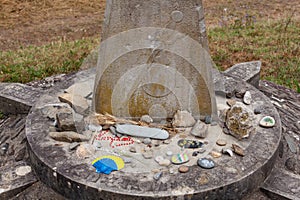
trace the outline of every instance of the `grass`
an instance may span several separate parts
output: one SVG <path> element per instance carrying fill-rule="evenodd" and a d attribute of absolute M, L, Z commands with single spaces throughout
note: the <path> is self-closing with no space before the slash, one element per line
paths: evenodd
<path fill-rule="evenodd" d="M 4 114 L 0 111 L 0 119 L 3 119 L 4 118 Z"/>
<path fill-rule="evenodd" d="M 300 29 L 300 22 L 288 21 L 276 21 L 278 22 L 252 24 L 248 25 L 240 25 L 236 26 L 235 24 L 226 27 L 216 28 L 209 30 L 209 38 L 212 57 L 217 66 L 220 70 L 224 70 L 236 63 L 257 60 L 262 60 L 262 70 L 261 72 L 262 78 L 293 89 L 300 93 L 300 39 L 299 35 Z"/>
<path fill-rule="evenodd" d="M 208 30 L 208 34 L 212 58 L 221 71 L 237 63 L 258 60 L 262 60 L 262 78 L 293 89 L 300 93 L 300 40 L 299 36 L 300 28 L 300 23 L 288 19 L 283 21 L 276 21 L 265 23 L 233 23 L 224 27 L 213 28 Z M 66 73 L 78 70 L 82 64 L 83 61 L 90 53 L 94 49 L 99 45 L 99 38 L 86 38 L 84 39 L 70 42 L 66 41 L 61 41 L 42 46 L 33 46 L 21 48 L 15 51 L 10 51 L 0 52 L 0 81 L 11 82 L 19 82 L 23 83 L 44 78 L 55 74 Z"/>
<path fill-rule="evenodd" d="M 45 78 L 46 77 L 56 74 L 67 73 L 74 71 L 77 71 L 80 67 L 83 61 L 90 53 L 94 48 L 98 46 L 99 42 L 99 38 L 86 38 L 81 40 L 73 41 L 61 41 L 42 46 L 31 46 L 18 49 L 19 50 L 11 51 L 0 52 L 0 81 L 5 82 L 19 82 L 24 83 Z"/>

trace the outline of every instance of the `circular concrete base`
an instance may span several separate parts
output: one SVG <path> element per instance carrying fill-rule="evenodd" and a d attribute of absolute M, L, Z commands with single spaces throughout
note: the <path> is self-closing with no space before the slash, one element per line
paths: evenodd
<path fill-rule="evenodd" d="M 281 135 L 281 125 L 279 115 L 270 101 L 254 87 L 244 82 L 238 81 L 228 76 L 224 77 L 226 92 L 238 87 L 250 91 L 254 102 L 249 108 L 253 110 L 256 104 L 262 106 L 262 113 L 255 116 L 257 124 L 262 117 L 268 115 L 274 117 L 277 123 L 273 128 L 263 128 L 257 125 L 256 132 L 246 139 L 238 140 L 219 131 L 217 126 L 209 131 L 213 133 L 203 141 L 209 142 L 205 147 L 207 152 L 194 157 L 190 156 L 195 150 L 183 150 L 192 158 L 188 163 L 190 170 L 186 173 L 179 173 L 177 164 L 167 167 L 163 167 L 145 162 L 137 155 L 131 157 L 134 164 L 126 164 L 123 170 L 114 172 L 109 175 L 97 174 L 91 162 L 101 151 L 85 159 L 78 158 L 75 151 L 70 151 L 68 143 L 55 141 L 48 136 L 49 129 L 54 123 L 41 112 L 44 104 L 59 103 L 57 95 L 74 83 L 88 80 L 93 78 L 93 69 L 79 73 L 68 81 L 68 84 L 55 88 L 36 105 L 28 116 L 26 126 L 26 133 L 28 141 L 30 158 L 37 174 L 42 181 L 66 197 L 73 199 L 167 199 L 239 199 L 259 186 L 270 173 L 276 158 Z M 214 169 L 203 169 L 197 166 L 197 158 L 210 157 L 209 153 L 213 150 L 220 151 L 220 147 L 215 144 L 218 138 L 226 139 L 229 147 L 233 144 L 237 144 L 245 150 L 245 157 L 223 155 L 219 158 L 213 158 L 216 164 Z M 156 152 L 164 152 L 171 148 L 174 153 L 178 147 L 178 152 L 182 151 L 175 143 L 183 136 L 190 137 L 185 133 L 181 133 L 171 138 L 169 144 L 161 144 Z M 153 176 L 158 171 L 163 172 L 160 180 L 154 180 Z M 176 169 L 170 174 L 170 168 Z M 123 148 L 123 152 L 127 150 Z"/>

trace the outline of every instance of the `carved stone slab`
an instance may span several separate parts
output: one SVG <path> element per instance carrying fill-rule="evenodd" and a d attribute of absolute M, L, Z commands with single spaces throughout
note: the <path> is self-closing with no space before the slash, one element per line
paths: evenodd
<path fill-rule="evenodd" d="M 4 83 L 0 84 L 0 110 L 5 113 L 12 114 L 23 114 L 28 113 L 30 109 L 40 97 L 42 93 L 41 92 L 40 90 L 21 84 L 17 83 Z"/>

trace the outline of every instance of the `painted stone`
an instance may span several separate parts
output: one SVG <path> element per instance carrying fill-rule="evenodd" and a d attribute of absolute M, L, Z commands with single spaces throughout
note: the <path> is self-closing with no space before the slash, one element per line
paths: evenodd
<path fill-rule="evenodd" d="M 178 144 L 178 146 L 186 148 L 190 148 L 192 149 L 199 148 L 203 146 L 203 143 L 199 141 L 193 140 L 182 139 L 180 140 L 179 140 L 177 144 Z"/>
<path fill-rule="evenodd" d="M 153 179 L 157 181 L 161 178 L 163 173 L 161 172 L 157 172 L 159 173 L 154 174 Z"/>
<path fill-rule="evenodd" d="M 139 126 L 135 125 L 123 124 L 117 124 L 116 127 L 116 131 L 119 133 L 128 135 L 132 136 L 149 138 L 158 139 L 166 139 L 169 137 L 169 133 L 167 131 L 157 128 L 152 128 Z"/>
<path fill-rule="evenodd" d="M 259 123 L 260 125 L 260 126 L 268 128 L 273 127 L 275 124 L 276 123 L 274 118 L 270 116 L 266 116 L 262 118 Z"/>
<path fill-rule="evenodd" d="M 250 92 L 248 91 L 246 91 L 245 95 L 244 93 L 243 101 L 246 105 L 250 105 L 252 101 L 252 97 Z"/>
<path fill-rule="evenodd" d="M 124 168 L 125 164 L 122 158 L 115 156 L 102 156 L 102 157 L 95 159 L 92 163 L 92 165 L 96 168 L 96 172 L 99 173 L 109 174 L 113 171 L 122 170 L 120 169 Z"/>
<path fill-rule="evenodd" d="M 197 164 L 202 168 L 207 169 L 211 169 L 215 167 L 215 162 L 213 160 L 205 158 L 200 158 L 199 160 L 198 158 Z"/>
<path fill-rule="evenodd" d="M 189 159 L 187 155 L 188 154 L 183 153 L 181 154 L 177 154 L 172 156 L 171 161 L 173 164 L 183 164 L 189 161 Z"/>
<path fill-rule="evenodd" d="M 207 125 L 199 120 L 198 120 L 193 127 L 190 133 L 195 136 L 197 137 L 204 138 L 207 136 L 208 132 L 208 125 Z"/>
<path fill-rule="evenodd" d="M 175 113 L 172 124 L 175 127 L 192 127 L 195 123 L 196 122 L 192 115 L 187 111 L 179 111 L 179 110 Z"/>

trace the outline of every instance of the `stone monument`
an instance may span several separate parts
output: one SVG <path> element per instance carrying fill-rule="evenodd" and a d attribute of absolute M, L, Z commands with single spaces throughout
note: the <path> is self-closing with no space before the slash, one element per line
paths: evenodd
<path fill-rule="evenodd" d="M 150 0 L 146 1 L 108 0 L 106 10 L 99 55 L 94 89 L 93 108 L 98 113 L 108 113 L 118 117 L 138 119 L 143 115 L 150 115 L 153 119 L 158 121 L 172 118 L 177 110 L 187 110 L 197 119 L 202 119 L 206 116 L 216 117 L 216 103 L 211 71 L 213 64 L 209 54 L 207 40 L 203 9 L 201 0 L 188 0 L 184 1 L 172 0 Z"/>

